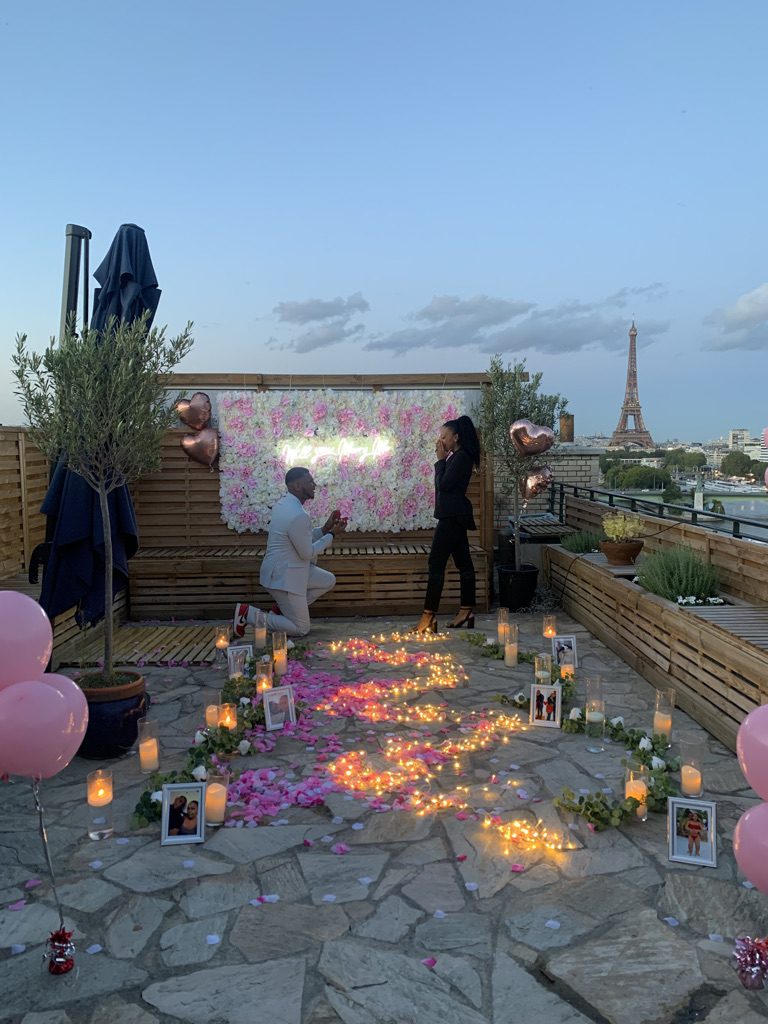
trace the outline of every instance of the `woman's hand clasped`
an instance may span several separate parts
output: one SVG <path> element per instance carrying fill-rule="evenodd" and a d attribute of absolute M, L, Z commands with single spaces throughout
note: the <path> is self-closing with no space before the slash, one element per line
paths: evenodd
<path fill-rule="evenodd" d="M 435 447 L 435 453 L 438 460 L 443 460 L 447 457 L 448 451 L 444 445 L 441 438 L 438 438 Z"/>

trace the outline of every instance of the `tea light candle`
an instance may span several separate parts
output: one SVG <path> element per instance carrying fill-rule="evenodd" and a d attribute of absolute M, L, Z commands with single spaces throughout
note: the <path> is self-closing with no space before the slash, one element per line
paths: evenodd
<path fill-rule="evenodd" d="M 205 823 L 211 825 L 219 825 L 223 823 L 226 811 L 227 795 L 227 786 L 217 782 L 209 782 L 206 787 L 205 800 Z"/>
<path fill-rule="evenodd" d="M 87 786 L 87 801 L 90 807 L 106 807 L 112 803 L 113 797 L 113 784 L 111 771 L 105 770 L 98 770 L 88 775 Z"/>
<path fill-rule="evenodd" d="M 215 644 L 216 648 L 220 650 L 226 650 L 229 645 L 229 641 L 227 637 L 221 635 L 216 637 Z"/>
<path fill-rule="evenodd" d="M 592 709 L 588 709 L 586 713 L 586 723 L 599 724 L 603 723 L 605 719 L 605 715 L 602 710 Z"/>
<path fill-rule="evenodd" d="M 159 744 L 157 738 L 151 737 L 140 742 L 139 747 L 139 758 L 141 771 L 147 773 L 159 770 Z"/>
<path fill-rule="evenodd" d="M 655 711 L 653 719 L 653 735 L 662 735 L 669 737 L 672 727 L 672 716 L 669 712 Z"/>
<path fill-rule="evenodd" d="M 681 791 L 684 796 L 695 797 L 700 797 L 703 791 L 703 778 L 702 773 L 699 769 L 692 765 L 683 764 L 681 767 Z"/>
<path fill-rule="evenodd" d="M 235 704 L 221 704 L 218 709 L 218 726 L 234 731 L 237 727 L 237 717 Z"/>
<path fill-rule="evenodd" d="M 208 728 L 216 728 L 219 723 L 219 704 L 208 704 L 205 709 L 205 723 Z"/>
<path fill-rule="evenodd" d="M 645 820 L 647 813 L 647 796 L 648 788 L 646 782 L 641 779 L 628 779 L 625 783 L 625 799 L 634 798 L 639 801 L 639 806 L 636 811 L 637 816 Z"/>

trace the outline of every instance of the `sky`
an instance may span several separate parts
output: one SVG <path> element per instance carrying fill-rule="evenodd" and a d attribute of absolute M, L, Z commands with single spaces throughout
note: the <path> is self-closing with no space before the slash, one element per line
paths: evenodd
<path fill-rule="evenodd" d="M 768 7 L 763 0 L 681 0 L 630 5 L 612 0 L 482 0 L 227 0 L 133 0 L 129 5 L 73 0 L 0 1 L 0 78 L 3 102 L 1 180 L 4 237 L 0 279 L 0 422 L 20 423 L 10 359 L 19 332 L 40 352 L 59 326 L 66 224 L 75 222 L 92 230 L 91 271 L 101 262 L 121 222 L 144 227 L 162 292 L 156 323 L 173 335 L 193 320 L 196 344 L 179 369 L 191 372 L 305 373 L 483 371 L 494 353 L 544 374 L 543 389 L 567 396 L 578 435 L 614 431 L 625 390 L 629 326 L 637 322 L 639 393 L 646 425 L 655 439 L 708 440 L 742 425 L 757 435 L 768 422 L 768 246 L 765 40 L 768 35 Z"/>

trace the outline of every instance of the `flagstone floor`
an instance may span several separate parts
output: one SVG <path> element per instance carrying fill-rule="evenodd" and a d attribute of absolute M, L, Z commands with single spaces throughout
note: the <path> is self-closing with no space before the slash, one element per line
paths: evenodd
<path fill-rule="evenodd" d="M 0 788 L 0 1021 L 10 1024 L 341 1024 L 579 1024 L 583 1022 L 749 1024 L 768 1018 L 768 999 L 743 990 L 729 962 L 734 935 L 768 935 L 768 901 L 741 883 L 729 839 L 739 815 L 756 801 L 729 751 L 707 738 L 704 797 L 718 801 L 718 866 L 712 869 L 668 862 L 664 816 L 598 834 L 556 812 L 551 800 L 567 785 L 577 791 L 622 786 L 621 748 L 590 754 L 585 738 L 546 728 L 528 729 L 447 763 L 429 792 L 446 793 L 462 784 L 479 814 L 447 809 L 428 817 L 331 792 L 322 807 L 289 807 L 259 828 L 221 828 L 200 845 L 160 846 L 158 826 L 132 833 L 129 819 L 143 786 L 135 755 L 112 763 L 116 788 L 114 838 L 94 843 L 86 836 L 85 775 L 99 765 L 78 759 L 42 788 L 57 887 L 77 944 L 78 974 L 55 978 L 40 968 L 43 942 L 57 921 L 29 787 L 20 782 Z M 145 669 L 161 729 L 164 771 L 180 765 L 202 716 L 202 692 L 223 678 L 214 667 Z M 467 670 L 468 686 L 436 691 L 460 717 L 488 706 L 496 692 L 516 693 L 533 682 L 529 664 L 507 669 L 455 634 L 421 648 L 448 653 Z M 610 716 L 622 714 L 628 726 L 649 727 L 654 689 L 580 627 L 560 614 L 559 632 L 576 634 L 583 670 L 605 675 Z M 380 751 L 388 739 L 407 738 L 414 726 L 314 716 L 320 737 L 338 736 L 342 749 Z M 481 820 L 492 806 L 504 817 L 539 818 L 571 848 L 555 851 L 505 846 Z M 316 751 L 281 735 L 273 751 L 239 759 L 238 767 L 279 767 L 300 777 L 316 774 Z M 318 621 L 311 639 L 321 642 L 390 632 L 406 623 L 380 620 Z M 326 654 L 317 667 L 346 673 L 350 680 L 404 674 L 404 667 L 347 665 L 341 656 Z M 540 650 L 540 616 L 519 616 L 522 650 Z M 702 732 L 677 711 L 676 732 Z M 480 615 L 477 626 L 495 636 L 495 618 Z M 435 700 L 435 691 L 409 697 L 414 704 Z"/>

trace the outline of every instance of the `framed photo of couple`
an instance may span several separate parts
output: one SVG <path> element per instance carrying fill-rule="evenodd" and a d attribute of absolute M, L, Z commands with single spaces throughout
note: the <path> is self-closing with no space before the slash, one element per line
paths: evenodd
<path fill-rule="evenodd" d="M 168 845 L 205 842 L 205 782 L 186 782 L 166 784 L 162 788 L 161 837 L 161 845 Z"/>
<path fill-rule="evenodd" d="M 263 699 L 265 719 L 265 724 L 267 731 L 282 729 L 286 723 L 296 723 L 296 715 L 293 688 L 290 684 L 263 691 Z"/>
<path fill-rule="evenodd" d="M 562 690 L 559 684 L 550 685 L 535 683 L 531 685 L 530 696 L 529 724 L 542 727 L 561 728 L 562 702 Z"/>

